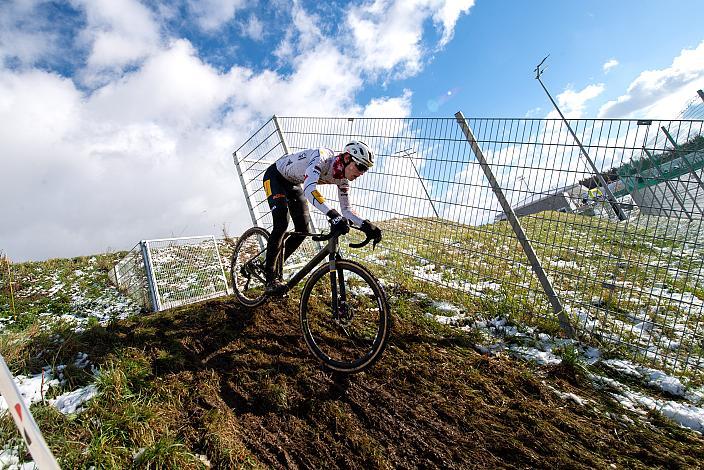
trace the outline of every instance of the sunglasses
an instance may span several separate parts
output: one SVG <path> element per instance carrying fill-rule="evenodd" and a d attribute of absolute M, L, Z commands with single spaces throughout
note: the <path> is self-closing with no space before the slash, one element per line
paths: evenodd
<path fill-rule="evenodd" d="M 368 171 L 369 168 L 365 165 L 358 163 L 355 162 L 355 165 L 358 170 L 359 171 L 363 173 L 367 171 Z"/>

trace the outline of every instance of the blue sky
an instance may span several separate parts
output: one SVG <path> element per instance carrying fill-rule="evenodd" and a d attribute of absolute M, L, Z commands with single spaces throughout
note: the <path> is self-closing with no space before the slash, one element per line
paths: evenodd
<path fill-rule="evenodd" d="M 704 46 L 699 1 L 634 1 L 384 0 L 351 2 L 208 0 L 73 0 L 58 2 L 35 0 L 1 0 L 0 7 L 0 155 L 4 183 L 0 187 L 4 223 L 0 225 L 0 249 L 16 260 L 87 254 L 112 249 L 128 249 L 140 239 L 219 232 L 223 225 L 236 234 L 248 223 L 242 193 L 235 180 L 229 153 L 271 114 L 339 116 L 450 116 L 459 110 L 472 117 L 551 117 L 555 114 L 532 72 L 543 56 L 550 54 L 544 81 L 569 117 L 674 117 L 704 83 Z"/>

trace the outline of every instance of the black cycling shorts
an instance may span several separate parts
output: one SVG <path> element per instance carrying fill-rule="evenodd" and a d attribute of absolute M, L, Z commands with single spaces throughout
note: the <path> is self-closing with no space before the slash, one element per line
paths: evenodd
<path fill-rule="evenodd" d="M 269 206 L 273 210 L 279 208 L 284 208 L 288 209 L 289 205 L 293 204 L 295 206 L 299 205 L 306 206 L 306 200 L 301 185 L 294 184 L 284 178 L 276 168 L 275 164 L 271 164 L 265 172 L 263 178 L 263 184 Z"/>

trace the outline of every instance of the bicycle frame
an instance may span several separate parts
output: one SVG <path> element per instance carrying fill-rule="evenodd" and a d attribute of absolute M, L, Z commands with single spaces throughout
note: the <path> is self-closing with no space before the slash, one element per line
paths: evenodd
<path fill-rule="evenodd" d="M 292 289 L 306 277 L 300 300 L 300 320 L 304 338 L 309 349 L 315 357 L 331 370 L 347 373 L 361 372 L 378 360 L 386 345 L 391 323 L 389 308 L 381 285 L 371 272 L 359 263 L 344 259 L 340 251 L 342 233 L 334 231 L 324 234 L 301 232 L 286 232 L 278 249 L 276 268 L 280 276 L 282 272 L 286 242 L 291 235 L 301 238 L 312 237 L 312 241 L 327 242 L 306 262 L 300 258 L 291 258 L 286 270 L 293 275 L 274 293 L 261 292 L 259 284 L 254 287 L 255 296 L 249 295 L 249 281 L 265 282 L 266 270 L 262 256 L 266 249 L 258 250 L 249 242 L 259 236 L 259 247 L 263 249 L 264 239 L 270 239 L 267 230 L 257 226 L 248 230 L 238 243 L 232 258 L 231 270 L 236 294 L 241 303 L 250 307 L 259 306 L 269 297 Z M 371 242 L 378 243 L 381 237 L 372 238 L 366 232 L 367 238 L 359 243 L 349 243 L 350 248 L 361 248 Z M 370 287 L 372 294 L 362 291 L 360 303 L 355 302 L 356 288 L 362 285 Z M 252 258 L 244 263 L 239 254 Z M 240 280 L 246 281 L 244 287 L 240 289 Z M 375 307 L 368 305 L 368 295 Z M 348 288 L 351 298 L 349 304 L 347 298 Z M 357 327 L 357 318 L 364 327 Z M 294 240 L 294 246 L 298 245 L 298 240 Z"/>
<path fill-rule="evenodd" d="M 329 264 L 332 300 L 332 314 L 334 319 L 339 322 L 342 316 L 345 319 L 348 313 L 346 309 L 346 295 L 344 279 L 342 272 L 336 272 L 336 260 L 341 258 L 338 252 L 339 240 L 340 233 L 331 237 L 327 244 L 305 265 L 286 282 L 287 291 L 294 287 L 320 264 L 327 255 Z M 287 236 L 296 235 L 317 236 L 312 234 L 296 232 L 288 232 Z M 283 243 L 282 249 L 278 255 L 283 257 Z"/>
<path fill-rule="evenodd" d="M 309 274 L 328 256 L 329 269 L 331 274 L 332 309 L 335 318 L 339 320 L 341 315 L 341 310 L 344 310 L 346 306 L 346 292 L 343 274 L 336 271 L 336 260 L 342 259 L 338 251 L 340 233 L 332 235 L 315 234 L 304 232 L 285 232 L 284 241 L 290 236 L 295 235 L 307 237 L 313 237 L 314 240 L 321 241 L 328 240 L 327 244 L 307 263 L 290 278 L 286 283 L 286 291 L 290 290 Z M 283 261 L 283 254 L 285 243 L 282 243 L 278 255 L 278 261 L 280 268 Z M 359 244 L 351 244 L 350 246 L 356 248 L 360 248 L 372 239 L 367 238 L 365 241 Z M 343 311 L 342 316 L 348 315 L 346 311 Z"/>
<path fill-rule="evenodd" d="M 296 286 L 296 285 L 319 265 L 325 259 L 326 255 L 329 259 L 330 270 L 334 272 L 336 259 L 339 257 L 338 251 L 339 239 L 339 234 L 332 237 L 324 247 L 307 263 L 286 282 L 286 285 L 289 290 Z M 295 232 L 287 232 L 287 236 L 294 235 L 314 236 L 315 234 Z M 278 256 L 282 256 L 281 251 Z"/>

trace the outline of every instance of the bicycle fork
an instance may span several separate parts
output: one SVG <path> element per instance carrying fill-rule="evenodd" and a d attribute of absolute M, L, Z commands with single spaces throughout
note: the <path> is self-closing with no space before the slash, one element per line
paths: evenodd
<path fill-rule="evenodd" d="M 337 260 L 341 259 L 340 254 L 336 253 L 331 255 L 329 263 L 330 269 L 330 278 L 332 297 L 332 313 L 333 319 L 347 334 L 346 326 L 350 325 L 351 313 L 347 300 L 347 295 L 343 270 L 337 269 L 336 264 Z"/>

